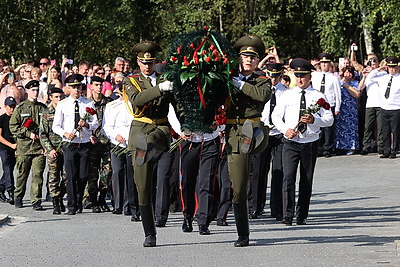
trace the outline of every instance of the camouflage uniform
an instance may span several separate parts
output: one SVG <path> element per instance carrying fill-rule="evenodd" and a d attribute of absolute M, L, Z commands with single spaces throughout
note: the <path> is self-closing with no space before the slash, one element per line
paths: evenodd
<path fill-rule="evenodd" d="M 45 105 L 39 102 L 33 102 L 29 100 L 25 100 L 15 108 L 14 112 L 10 120 L 10 131 L 15 137 L 17 144 L 17 161 L 16 166 L 18 173 L 16 180 L 15 196 L 15 205 L 21 207 L 22 205 L 22 200 L 25 194 L 28 177 L 31 170 L 32 170 L 32 178 L 30 194 L 30 198 L 31 204 L 35 206 L 41 204 L 43 178 L 43 174 L 45 167 L 45 159 L 43 155 L 43 149 L 39 140 L 32 140 L 29 135 L 32 133 L 39 135 L 39 125 L 42 114 L 47 109 Z M 24 125 L 28 119 L 33 119 L 33 126 L 28 129 Z"/>
<path fill-rule="evenodd" d="M 52 198 L 57 197 L 62 197 L 66 192 L 66 178 L 63 167 L 63 162 L 64 160 L 62 148 L 60 146 L 62 139 L 61 137 L 53 132 L 51 128 L 54 120 L 55 108 L 51 104 L 48 109 L 43 112 L 42 118 L 39 131 L 40 135 L 40 141 L 42 145 L 46 150 L 48 169 L 49 190 Z M 57 157 L 54 159 L 48 154 L 54 149 L 58 153 Z"/>
<path fill-rule="evenodd" d="M 110 98 L 102 95 L 101 100 L 96 102 L 92 96 L 90 99 L 94 104 L 96 110 L 99 123 L 99 127 L 93 131 L 93 135 L 98 139 L 98 142 L 92 146 L 90 153 L 89 158 L 90 173 L 88 183 L 88 191 L 90 200 L 93 204 L 97 204 L 97 193 L 99 189 L 100 195 L 98 203 L 99 205 L 104 206 L 105 201 L 105 197 L 107 192 L 112 173 L 111 168 L 109 141 L 107 137 L 102 133 L 102 121 L 105 108 L 107 103 L 111 102 L 113 100 Z"/>

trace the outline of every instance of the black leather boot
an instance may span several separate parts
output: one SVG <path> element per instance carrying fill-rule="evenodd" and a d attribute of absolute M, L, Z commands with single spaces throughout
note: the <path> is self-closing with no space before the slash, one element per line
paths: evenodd
<path fill-rule="evenodd" d="M 193 230 L 192 221 L 193 223 L 193 217 L 189 216 L 185 216 L 184 219 L 182 226 L 182 231 L 185 232 L 192 232 Z"/>
<path fill-rule="evenodd" d="M 244 203 L 233 203 L 234 214 L 238 236 L 239 236 L 237 241 L 235 241 L 234 246 L 237 247 L 241 247 L 248 246 L 249 244 L 249 224 L 248 213 L 247 202 L 242 202 Z"/>
<path fill-rule="evenodd" d="M 61 212 L 65 212 L 66 210 L 66 208 L 64 204 L 63 199 L 64 194 L 63 192 L 60 196 L 59 194 L 59 204 Z"/>
<path fill-rule="evenodd" d="M 156 229 L 154 219 L 153 209 L 151 204 L 146 204 L 144 205 L 139 205 L 141 215 L 142 219 L 142 223 L 145 235 L 145 240 L 143 244 L 144 247 L 152 247 L 156 246 Z"/>
<path fill-rule="evenodd" d="M 110 212 L 111 211 L 107 204 L 105 199 L 107 194 L 107 189 L 103 190 L 100 191 L 99 199 L 98 200 L 98 204 L 102 211 L 106 212 Z"/>
<path fill-rule="evenodd" d="M 53 206 L 53 214 L 61 214 L 61 209 L 59 204 L 60 202 L 59 203 L 59 198 L 60 197 L 56 196 L 52 198 Z"/>
<path fill-rule="evenodd" d="M 96 193 L 92 193 L 89 195 L 90 201 L 92 204 L 92 212 L 95 213 L 101 213 L 102 211 L 98 203 L 97 198 L 97 191 Z"/>
<path fill-rule="evenodd" d="M 15 201 L 14 203 L 14 192 L 12 191 L 8 191 L 9 197 L 8 202 L 10 205 L 14 205 Z"/>

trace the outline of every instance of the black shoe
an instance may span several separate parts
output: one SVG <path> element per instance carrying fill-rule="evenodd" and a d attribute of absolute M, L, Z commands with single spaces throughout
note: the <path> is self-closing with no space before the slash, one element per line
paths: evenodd
<path fill-rule="evenodd" d="M 116 214 L 119 215 L 123 213 L 121 209 L 114 209 L 112 212 L 112 214 Z"/>
<path fill-rule="evenodd" d="M 378 150 L 378 155 L 380 155 L 384 154 L 383 150 Z"/>
<path fill-rule="evenodd" d="M 186 219 L 184 219 L 184 221 L 182 225 L 182 231 L 185 232 L 191 232 L 193 231 L 193 227 L 192 224 L 193 220 L 190 218 Z"/>
<path fill-rule="evenodd" d="M 140 217 L 136 215 L 132 215 L 131 220 L 132 221 L 137 222 L 141 221 Z"/>
<path fill-rule="evenodd" d="M 61 210 L 60 207 L 53 207 L 53 213 L 54 215 L 58 215 L 61 214 Z"/>
<path fill-rule="evenodd" d="M 66 210 L 66 208 L 63 202 L 63 199 L 61 198 L 60 197 L 59 202 L 61 212 L 65 212 Z"/>
<path fill-rule="evenodd" d="M 328 151 L 324 151 L 323 154 L 324 157 L 327 158 L 331 157 L 332 156 L 330 152 Z"/>
<path fill-rule="evenodd" d="M 85 200 L 83 204 L 83 208 L 86 209 L 91 209 L 93 207 L 93 203 L 89 200 Z"/>
<path fill-rule="evenodd" d="M 43 211 L 44 209 L 41 204 L 42 203 L 38 202 L 34 204 L 33 204 L 32 208 L 36 211 Z"/>
<path fill-rule="evenodd" d="M 217 219 L 217 226 L 228 226 L 228 224 L 225 219 Z"/>
<path fill-rule="evenodd" d="M 306 219 L 297 219 L 296 224 L 299 225 L 306 225 Z"/>
<path fill-rule="evenodd" d="M 124 215 L 127 216 L 132 216 L 132 213 L 129 209 L 128 211 L 124 211 Z"/>
<path fill-rule="evenodd" d="M 368 155 L 369 152 L 366 150 L 361 150 L 360 153 L 360 155 Z"/>
<path fill-rule="evenodd" d="M 283 216 L 281 215 L 276 215 L 275 217 L 276 221 L 282 221 L 283 220 Z"/>
<path fill-rule="evenodd" d="M 239 236 L 239 238 L 234 242 L 234 246 L 237 247 L 244 247 L 249 245 L 249 237 L 247 236 Z"/>
<path fill-rule="evenodd" d="M 94 205 L 92 208 L 92 212 L 95 213 L 101 213 L 102 212 L 101 208 L 97 205 Z"/>
<path fill-rule="evenodd" d="M 148 235 L 150 236 L 146 236 L 145 239 L 144 243 L 143 244 L 144 247 L 155 247 L 156 245 L 156 236 L 154 235 Z"/>
<path fill-rule="evenodd" d="M 387 154 L 384 154 L 380 155 L 380 158 L 389 158 L 389 155 Z"/>
<path fill-rule="evenodd" d="M 291 226 L 292 224 L 292 222 L 293 218 L 287 217 L 286 217 L 280 222 L 283 224 L 288 225 L 286 226 Z"/>
<path fill-rule="evenodd" d="M 77 213 L 82 213 L 83 211 L 83 206 L 79 206 L 76 212 Z"/>
<path fill-rule="evenodd" d="M 390 160 L 391 159 L 395 159 L 396 158 L 396 154 L 393 153 L 389 155 Z"/>
<path fill-rule="evenodd" d="M 4 192 L 0 192 L 0 202 L 5 202 L 5 204 L 8 200 Z"/>
<path fill-rule="evenodd" d="M 166 221 L 164 220 L 158 220 L 155 222 L 155 226 L 161 228 L 166 226 Z"/>
<path fill-rule="evenodd" d="M 21 199 L 15 199 L 15 204 L 14 204 L 16 208 L 23 208 L 24 207 Z"/>
<path fill-rule="evenodd" d="M 199 225 L 199 234 L 202 235 L 209 235 L 210 233 L 210 232 L 209 228 L 205 225 Z"/>
<path fill-rule="evenodd" d="M 107 204 L 105 202 L 101 204 L 100 207 L 101 208 L 103 212 L 111 212 L 111 211 Z"/>
<path fill-rule="evenodd" d="M 76 215 L 76 213 L 75 209 L 69 209 L 67 213 L 67 215 Z"/>

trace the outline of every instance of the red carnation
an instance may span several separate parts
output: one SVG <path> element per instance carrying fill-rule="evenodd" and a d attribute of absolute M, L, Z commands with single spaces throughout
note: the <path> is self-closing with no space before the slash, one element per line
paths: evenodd
<path fill-rule="evenodd" d="M 325 100 L 324 98 L 321 98 L 317 101 L 317 105 L 322 107 L 326 101 Z"/>
<path fill-rule="evenodd" d="M 190 64 L 188 61 L 187 56 L 184 56 L 184 64 L 185 66 L 189 66 Z"/>
<path fill-rule="evenodd" d="M 191 43 L 190 45 L 190 49 L 191 47 L 192 49 L 195 47 L 194 43 Z"/>
<path fill-rule="evenodd" d="M 216 48 L 214 47 L 216 46 L 212 45 L 208 48 L 212 51 Z"/>
<path fill-rule="evenodd" d="M 214 61 L 219 61 L 219 56 L 215 56 Z"/>
<path fill-rule="evenodd" d="M 209 63 L 211 61 L 211 57 L 208 57 L 204 60 Z"/>
<path fill-rule="evenodd" d="M 199 64 L 199 60 L 198 57 L 194 57 L 194 64 L 198 65 Z"/>
<path fill-rule="evenodd" d="M 34 123 L 33 119 L 30 118 L 28 119 L 23 123 L 23 127 L 27 128 L 27 129 L 31 128 L 34 124 Z"/>
<path fill-rule="evenodd" d="M 229 60 L 228 58 L 224 58 L 223 63 L 224 64 L 228 64 Z"/>
<path fill-rule="evenodd" d="M 86 112 L 90 114 L 91 115 L 95 115 L 96 113 L 96 112 L 93 108 L 87 107 L 86 108 Z"/>
<path fill-rule="evenodd" d="M 202 53 L 202 55 L 205 55 L 207 51 L 205 50 L 203 50 Z"/>
<path fill-rule="evenodd" d="M 207 31 L 211 28 L 207 26 L 204 26 L 204 29 Z"/>
<path fill-rule="evenodd" d="M 177 53 L 180 54 L 181 52 L 181 50 L 183 46 L 181 45 L 177 47 Z"/>
<path fill-rule="evenodd" d="M 326 110 L 329 110 L 330 108 L 330 104 L 328 102 L 324 102 L 326 103 L 323 103 L 322 107 Z"/>
<path fill-rule="evenodd" d="M 214 56 L 218 55 L 218 50 L 217 49 L 213 49 L 212 53 Z"/>
<path fill-rule="evenodd" d="M 176 62 L 177 60 L 177 58 L 173 56 L 172 55 L 170 59 L 172 62 Z"/>

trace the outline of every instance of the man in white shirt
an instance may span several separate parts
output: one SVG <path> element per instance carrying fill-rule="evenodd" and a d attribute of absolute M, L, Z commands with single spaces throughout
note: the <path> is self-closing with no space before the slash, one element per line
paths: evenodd
<path fill-rule="evenodd" d="M 321 53 L 317 56 L 320 62 L 321 72 L 312 72 L 312 87 L 318 90 L 324 94 L 334 113 L 334 115 L 338 115 L 340 111 L 341 101 L 341 92 L 340 79 L 330 72 L 330 69 L 333 63 L 333 56 L 328 53 Z M 321 129 L 321 135 L 320 146 L 322 146 L 322 154 L 326 157 L 330 157 L 331 153 L 334 148 L 334 127 L 325 127 Z"/>
<path fill-rule="evenodd" d="M 318 142 L 321 127 L 328 127 L 333 125 L 333 116 L 330 109 L 319 108 L 318 112 L 311 114 L 307 114 L 307 108 L 315 104 L 321 98 L 325 99 L 325 96 L 311 86 L 311 72 L 314 68 L 308 61 L 300 58 L 293 60 L 290 65 L 296 77 L 297 87 L 284 93 L 281 97 L 274 110 L 272 116 L 272 121 L 275 126 L 280 132 L 284 133 L 283 158 L 283 171 L 284 175 L 283 184 L 283 201 L 284 211 L 282 223 L 290 226 L 296 211 L 297 225 L 304 225 L 308 216 L 309 207 L 312 189 L 312 184 L 318 149 Z M 299 194 L 296 210 L 295 209 L 295 186 L 297 169 L 300 162 L 300 169 Z"/>
<path fill-rule="evenodd" d="M 67 180 L 68 208 L 68 215 L 74 215 L 82 212 L 82 200 L 86 183 L 89 176 L 89 163 L 90 137 L 92 133 L 98 126 L 98 122 L 96 114 L 89 116 L 86 121 L 82 119 L 87 112 L 86 108 L 94 108 L 94 104 L 89 99 L 82 97 L 82 80 L 85 78 L 79 74 L 75 74 L 68 77 L 66 81 L 70 91 L 70 96 L 62 101 L 58 103 L 55 114 L 52 128 L 54 132 L 63 138 L 64 164 L 66 172 Z"/>
<path fill-rule="evenodd" d="M 266 200 L 267 177 L 270 169 L 270 164 L 272 159 L 272 172 L 270 200 L 271 215 L 279 221 L 281 221 L 283 217 L 282 208 L 282 188 L 283 174 L 282 159 L 283 135 L 273 124 L 271 116 L 274 109 L 281 96 L 288 88 L 280 82 L 282 76 L 283 64 L 277 63 L 268 63 L 266 67 L 267 76 L 271 79 L 272 87 L 271 86 L 272 92 L 271 99 L 265 104 L 261 119 L 269 130 L 269 138 L 267 148 L 259 154 L 252 155 L 252 163 L 253 167 L 252 176 L 252 193 L 253 211 L 250 215 L 250 218 L 256 218 L 262 213 Z"/>
<path fill-rule="evenodd" d="M 140 219 L 139 203 L 137 189 L 133 177 L 133 169 L 131 153 L 128 153 L 127 148 L 129 137 L 130 126 L 134 116 L 130 113 L 131 107 L 130 102 L 125 102 L 121 95 L 120 98 L 107 104 L 106 107 L 103 118 L 103 130 L 105 134 L 109 139 L 111 143 L 111 155 L 112 177 L 112 187 L 115 205 L 113 206 L 123 209 L 125 214 L 127 215 L 131 214 L 131 221 L 139 221 Z"/>
<path fill-rule="evenodd" d="M 365 115 L 365 122 L 363 142 L 362 150 L 360 152 L 361 155 L 367 155 L 371 147 L 371 142 L 374 138 L 374 133 L 376 133 L 377 139 L 378 150 L 378 154 L 383 155 L 383 141 L 381 121 L 380 117 L 381 109 L 381 95 L 379 85 L 376 83 L 371 81 L 371 76 L 376 78 L 380 76 L 387 75 L 387 71 L 379 71 L 379 62 L 377 58 L 373 58 L 368 61 L 368 67 L 364 68 L 362 72 L 363 76 L 359 84 L 358 89 L 362 90 L 365 88 L 367 96 Z"/>
<path fill-rule="evenodd" d="M 395 158 L 398 151 L 399 141 L 399 130 L 400 108 L 400 88 L 399 59 L 396 57 L 387 57 L 386 59 L 387 65 L 378 69 L 380 71 L 387 70 L 388 74 L 378 77 L 378 72 L 371 72 L 369 76 L 372 83 L 377 83 L 380 89 L 382 130 L 383 138 L 383 155 L 379 156 L 382 158 Z"/>

